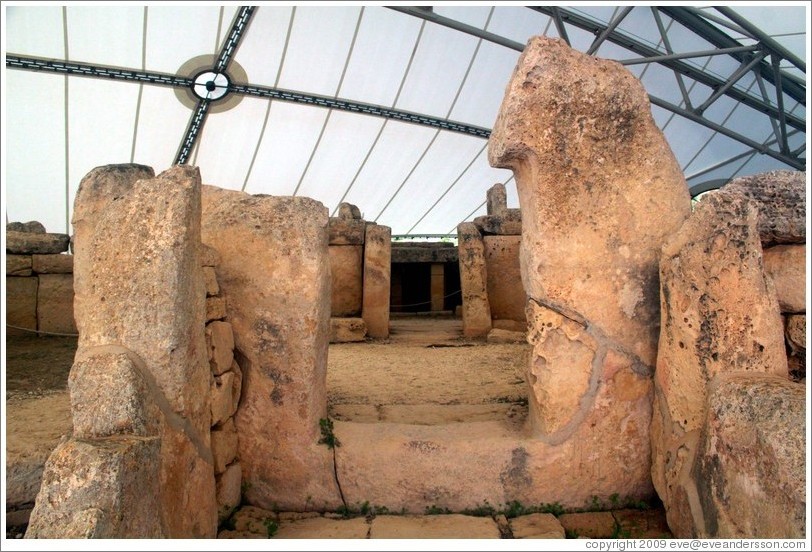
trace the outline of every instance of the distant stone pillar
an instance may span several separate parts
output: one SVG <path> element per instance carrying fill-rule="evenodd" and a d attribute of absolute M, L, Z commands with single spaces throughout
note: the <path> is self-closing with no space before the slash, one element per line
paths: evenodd
<path fill-rule="evenodd" d="M 486 211 L 488 216 L 501 216 L 507 213 L 507 196 L 506 189 L 503 183 L 497 183 L 486 191 Z"/>
<path fill-rule="evenodd" d="M 487 291 L 487 280 L 484 244 L 482 236 L 476 226 L 468 221 L 459 225 L 457 229 L 458 237 L 460 276 L 462 297 L 463 333 L 466 337 L 478 337 L 486 335 L 491 330 L 492 326 L 490 306 Z"/>
<path fill-rule="evenodd" d="M 444 265 L 441 263 L 432 263 L 430 270 L 430 285 L 431 311 L 442 311 L 444 304 Z"/>
<path fill-rule="evenodd" d="M 562 439 L 587 416 L 594 396 L 611 376 L 622 372 L 647 390 L 633 408 L 641 421 L 648 416 L 652 376 L 657 353 L 659 313 L 658 260 L 662 244 L 690 214 L 690 196 L 678 163 L 653 119 L 645 90 L 637 79 L 621 65 L 579 53 L 558 39 L 533 37 L 518 61 L 489 141 L 489 160 L 492 166 L 512 169 L 516 178 L 522 218 L 521 261 L 522 280 L 528 296 L 528 338 L 534 346 L 529 368 L 531 420 L 538 434 L 553 440 Z M 647 426 L 627 435 L 620 426 L 614 438 L 647 459 L 649 446 Z M 615 397 L 619 408 L 632 412 L 625 401 L 633 397 Z"/>
<path fill-rule="evenodd" d="M 374 338 L 387 338 L 389 334 L 391 266 L 391 228 L 374 224 L 367 224 L 366 229 L 364 256 L 363 285 L 363 300 L 362 315 L 367 327 L 367 335 Z"/>

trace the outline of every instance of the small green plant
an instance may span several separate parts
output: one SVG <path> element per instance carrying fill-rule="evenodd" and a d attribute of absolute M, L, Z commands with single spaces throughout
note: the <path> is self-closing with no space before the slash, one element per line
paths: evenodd
<path fill-rule="evenodd" d="M 565 513 L 565 508 L 558 502 L 554 502 L 552 503 L 542 503 L 539 508 L 539 513 L 549 513 L 557 517 Z"/>
<path fill-rule="evenodd" d="M 493 506 L 489 504 L 488 500 L 484 500 L 484 503 L 475 507 L 472 509 L 466 509 L 462 511 L 463 514 L 478 517 L 491 517 L 495 515 L 497 511 Z"/>
<path fill-rule="evenodd" d="M 605 509 L 603 505 L 598 496 L 592 494 L 591 500 L 586 509 L 593 511 L 597 511 Z"/>
<path fill-rule="evenodd" d="M 647 501 L 640 499 L 634 499 L 627 496 L 624 502 L 625 507 L 639 510 L 643 511 L 651 509 L 651 505 Z"/>
<path fill-rule="evenodd" d="M 247 481 L 242 481 L 241 484 L 241 494 L 245 494 L 248 490 L 250 490 L 252 485 L 251 482 Z"/>
<path fill-rule="evenodd" d="M 340 446 L 340 442 L 334 433 L 332 420 L 328 418 L 321 418 L 319 421 L 321 434 L 322 436 L 318 443 L 319 444 L 325 444 L 330 450 Z"/>
<path fill-rule="evenodd" d="M 276 533 L 278 529 L 278 524 L 273 520 L 269 518 L 264 518 L 263 523 L 266 529 L 268 538 L 272 538 Z"/>
<path fill-rule="evenodd" d="M 618 539 L 626 539 L 631 538 L 631 532 L 628 530 L 621 527 L 619 523 L 615 523 L 615 526 L 612 534 L 609 538 Z"/>
<path fill-rule="evenodd" d="M 425 507 L 425 515 L 438 515 L 449 514 L 452 512 L 446 507 L 439 507 L 435 505 Z"/>
<path fill-rule="evenodd" d="M 535 508 L 526 508 L 520 501 L 514 500 L 505 505 L 507 506 L 503 512 L 506 517 L 510 519 L 534 512 Z"/>
<path fill-rule="evenodd" d="M 613 493 L 609 498 L 612 510 L 613 509 L 618 509 L 620 504 L 619 495 L 618 493 Z"/>
<path fill-rule="evenodd" d="M 573 529 L 565 529 L 565 538 L 570 539 L 576 539 L 580 536 L 579 535 L 578 531 Z"/>

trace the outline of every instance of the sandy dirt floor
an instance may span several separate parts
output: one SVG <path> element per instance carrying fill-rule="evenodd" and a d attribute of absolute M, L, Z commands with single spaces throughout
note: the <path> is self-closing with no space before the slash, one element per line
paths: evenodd
<path fill-rule="evenodd" d="M 328 366 L 328 412 L 334 419 L 361 422 L 393 422 L 419 424 L 437 424 L 502 419 L 519 424 L 526 418 L 527 393 L 522 377 L 529 349 L 527 344 L 493 344 L 463 338 L 461 321 L 452 317 L 393 317 L 390 339 L 330 345 Z M 26 507 L 20 496 L 31 494 L 31 479 L 63 435 L 71 432 L 70 409 L 67 380 L 77 343 L 76 338 L 64 337 L 8 336 L 5 346 L 6 364 L 6 456 L 9 468 L 7 500 L 17 500 L 17 507 Z M 19 476 L 14 486 L 10 478 Z"/>

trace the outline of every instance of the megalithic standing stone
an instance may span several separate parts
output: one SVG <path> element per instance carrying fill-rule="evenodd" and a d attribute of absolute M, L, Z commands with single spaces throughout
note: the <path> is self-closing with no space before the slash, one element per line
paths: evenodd
<path fill-rule="evenodd" d="M 662 134 L 653 121 L 645 89 L 633 75 L 617 63 L 588 56 L 571 49 L 562 40 L 534 37 L 528 42 L 511 79 L 489 142 L 489 162 L 496 167 L 513 169 L 522 213 L 521 272 L 528 297 L 529 340 L 534 344 L 529 377 L 534 428 L 547 436 L 577 423 L 587 399 L 605 379 L 605 359 L 619 355 L 642 377 L 650 377 L 656 358 L 659 323 L 658 259 L 665 237 L 677 230 L 690 213 L 690 197 L 682 172 Z"/>

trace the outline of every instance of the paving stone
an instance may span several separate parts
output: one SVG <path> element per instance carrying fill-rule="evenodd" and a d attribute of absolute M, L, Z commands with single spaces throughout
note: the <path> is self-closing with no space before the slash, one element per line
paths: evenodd
<path fill-rule="evenodd" d="M 289 539 L 366 539 L 369 532 L 369 525 L 364 517 L 342 520 L 336 520 L 320 517 L 281 522 L 273 538 Z"/>
<path fill-rule="evenodd" d="M 610 512 L 587 512 L 581 513 L 563 514 L 557 518 L 567 534 L 579 537 L 585 536 L 591 538 L 607 538 L 612 537 L 615 532 L 615 520 Z"/>
<path fill-rule="evenodd" d="M 495 521 L 489 517 L 477 517 L 458 514 L 446 515 L 408 516 L 376 516 L 372 521 L 372 527 L 370 533 L 370 538 L 419 539 L 500 539 L 500 531 Z"/>
<path fill-rule="evenodd" d="M 514 539 L 561 539 L 565 538 L 565 532 L 564 528 L 557 518 L 553 515 L 548 513 L 536 513 L 517 517 L 509 521 Z"/>

